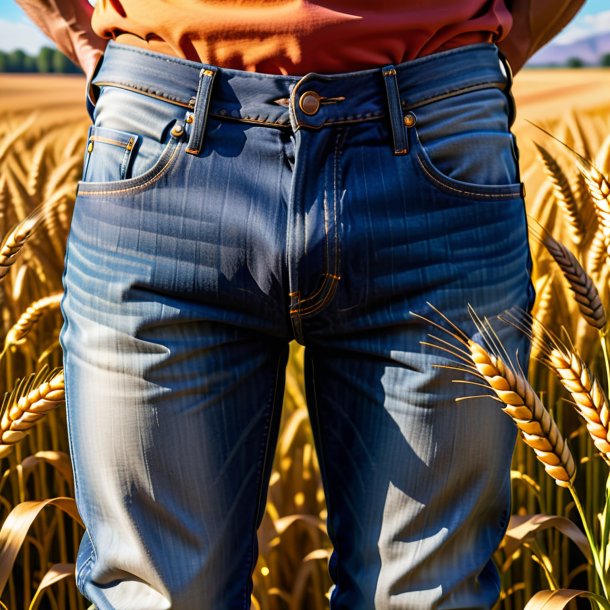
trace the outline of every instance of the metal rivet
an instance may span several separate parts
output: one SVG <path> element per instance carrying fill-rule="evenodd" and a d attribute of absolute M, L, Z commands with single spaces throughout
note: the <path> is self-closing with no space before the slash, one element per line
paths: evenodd
<path fill-rule="evenodd" d="M 194 118 L 192 114 L 190 114 L 186 117 L 185 121 L 190 124 L 193 123 L 194 119 Z"/>
<path fill-rule="evenodd" d="M 404 117 L 404 123 L 407 127 L 411 127 L 415 125 L 416 121 L 416 118 L 412 113 L 408 112 Z"/>
<path fill-rule="evenodd" d="M 318 111 L 320 107 L 320 95 L 314 91 L 307 91 L 299 98 L 299 106 L 303 113 L 310 116 L 315 115 Z"/>
<path fill-rule="evenodd" d="M 130 138 L 130 139 L 127 144 L 126 147 L 127 150 L 130 151 L 132 150 L 134 142 L 134 138 Z"/>
<path fill-rule="evenodd" d="M 180 124 L 176 124 L 171 130 L 171 135 L 175 137 L 180 137 L 184 132 L 183 126 Z"/>
<path fill-rule="evenodd" d="M 93 146 L 93 141 L 89 141 L 89 143 L 87 149 L 88 152 L 91 153 L 93 149 L 94 145 Z"/>

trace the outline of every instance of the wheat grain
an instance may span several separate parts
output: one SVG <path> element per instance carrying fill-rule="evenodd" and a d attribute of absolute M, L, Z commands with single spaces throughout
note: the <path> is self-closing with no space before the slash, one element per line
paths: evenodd
<path fill-rule="evenodd" d="M 610 172 L 610 133 L 604 140 L 596 156 L 595 165 L 603 172 Z"/>
<path fill-rule="evenodd" d="M 590 273 L 595 276 L 599 276 L 606 258 L 607 247 L 606 244 L 606 237 L 600 227 L 595 232 L 587 253 L 587 267 Z"/>
<path fill-rule="evenodd" d="M 0 422 L 0 458 L 6 456 L 12 449 L 15 444 L 21 441 L 36 422 L 43 418 L 46 414 L 64 403 L 65 395 L 63 371 L 57 373 L 48 381 L 29 391 L 26 395 L 21 397 L 17 402 L 5 409 Z"/>
<path fill-rule="evenodd" d="M 536 142 L 535 144 L 547 175 L 552 185 L 554 198 L 556 202 L 564 213 L 564 216 L 570 229 L 570 236 L 574 244 L 578 246 L 583 242 L 585 235 L 585 226 L 580 214 L 577 201 L 569 182 L 568 178 L 559 164 L 545 148 Z"/>
<path fill-rule="evenodd" d="M 49 311 L 58 308 L 60 303 L 63 292 L 60 291 L 38 300 L 31 304 L 12 327 L 7 334 L 5 341 L 5 348 L 10 345 L 15 345 L 23 343 L 27 335 L 42 316 Z"/>
<path fill-rule="evenodd" d="M 575 476 L 575 464 L 568 446 L 560 433 L 556 423 L 537 395 L 523 376 L 504 364 L 501 359 L 491 354 L 476 342 L 469 340 L 468 346 L 472 360 L 477 370 L 504 405 L 501 409 L 508 414 L 516 424 L 525 443 L 531 447 L 549 475 L 554 479 L 559 486 L 568 487 Z"/>
<path fill-rule="evenodd" d="M 562 384 L 572 396 L 576 409 L 585 420 L 587 429 L 596 447 L 608 462 L 610 460 L 610 433 L 609 429 L 610 413 L 607 399 L 599 383 L 589 370 L 586 364 L 576 353 L 569 351 L 564 351 L 556 347 L 547 355 L 551 368 L 558 376 Z"/>
<path fill-rule="evenodd" d="M 586 272 L 571 251 L 563 244 L 554 239 L 548 233 L 543 236 L 542 240 L 548 251 L 560 267 L 572 291 L 581 313 L 587 322 L 592 326 L 600 330 L 604 329 L 607 321 L 604 308 L 597 289 L 594 284 L 592 279 Z"/>

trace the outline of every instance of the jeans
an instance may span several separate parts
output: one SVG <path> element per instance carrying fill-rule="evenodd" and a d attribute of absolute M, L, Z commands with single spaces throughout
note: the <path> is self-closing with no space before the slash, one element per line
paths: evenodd
<path fill-rule="evenodd" d="M 307 401 L 328 509 L 328 530 L 333 546 L 331 610 L 394 610 L 491 608 L 499 593 L 499 577 L 490 558 L 507 527 L 510 505 L 510 464 L 516 428 L 490 397 L 455 403 L 456 397 L 483 393 L 480 389 L 450 382 L 460 373 L 433 366 L 448 360 L 422 343 L 433 328 L 409 312 L 430 316 L 429 301 L 471 336 L 477 334 L 466 305 L 491 318 L 511 306 L 530 310 L 534 299 L 525 212 L 514 138 L 509 78 L 494 44 L 469 45 L 393 66 L 345 74 L 292 76 L 258 74 L 208 66 L 111 42 L 90 84 L 92 118 L 68 243 L 62 305 L 68 427 L 77 504 L 86 527 L 77 558 L 77 587 L 100 610 L 248 610 L 257 551 L 256 531 L 263 514 L 278 431 L 289 341 L 304 344 Z M 507 350 L 526 366 L 529 342 L 508 324 L 499 331 Z"/>

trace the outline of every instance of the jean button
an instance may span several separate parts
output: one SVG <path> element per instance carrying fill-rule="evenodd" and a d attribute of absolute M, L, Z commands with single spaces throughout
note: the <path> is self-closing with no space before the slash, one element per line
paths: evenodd
<path fill-rule="evenodd" d="M 315 115 L 318 111 L 320 106 L 320 98 L 319 94 L 313 91 L 305 91 L 299 100 L 299 107 L 303 113 L 309 116 Z"/>

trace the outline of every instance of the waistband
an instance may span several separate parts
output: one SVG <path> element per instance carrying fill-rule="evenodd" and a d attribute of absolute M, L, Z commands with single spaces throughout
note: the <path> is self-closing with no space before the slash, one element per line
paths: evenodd
<path fill-rule="evenodd" d="M 146 50 L 110 40 L 88 86 L 89 103 L 94 104 L 99 86 L 114 86 L 138 92 L 191 110 L 197 119 L 199 114 L 278 127 L 318 129 L 328 125 L 338 125 L 380 119 L 388 115 L 392 120 L 396 155 L 407 151 L 396 119 L 407 111 L 435 100 L 474 90 L 492 87 L 509 90 L 512 80 L 509 66 L 494 43 L 478 43 L 432 54 L 396 65 L 338 74 L 309 73 L 302 76 L 265 74 L 223 68 Z M 199 119 L 192 132 L 205 127 Z"/>

